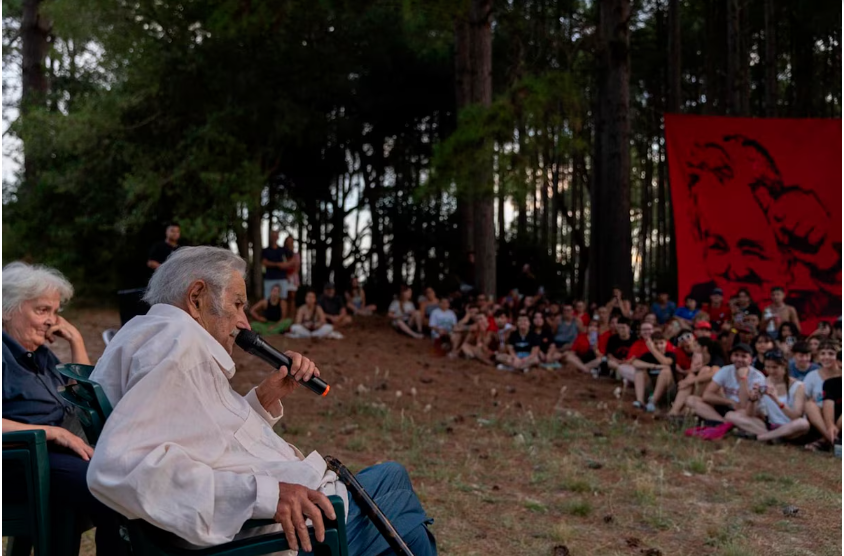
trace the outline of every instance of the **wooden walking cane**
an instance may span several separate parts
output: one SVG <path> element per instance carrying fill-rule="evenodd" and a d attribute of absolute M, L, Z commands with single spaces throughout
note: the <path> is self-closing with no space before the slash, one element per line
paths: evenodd
<path fill-rule="evenodd" d="M 333 457 L 328 455 L 323 457 L 329 469 L 336 473 L 339 478 L 346 486 L 363 513 L 370 519 L 397 555 L 402 556 L 414 556 L 413 553 L 392 524 L 354 476 L 340 461 Z"/>

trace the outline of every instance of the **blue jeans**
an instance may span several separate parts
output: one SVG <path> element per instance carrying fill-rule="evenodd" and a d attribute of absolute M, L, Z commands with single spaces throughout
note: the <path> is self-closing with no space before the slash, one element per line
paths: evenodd
<path fill-rule="evenodd" d="M 409 547 L 415 556 L 436 556 L 437 552 L 435 539 L 426 526 L 434 521 L 426 515 L 417 496 L 413 490 L 408 474 L 403 466 L 395 462 L 386 462 L 365 469 L 357 474 L 356 478 L 390 521 Z M 363 514 L 350 494 L 346 529 L 350 556 L 386 556 L 394 552 L 369 518 Z"/>

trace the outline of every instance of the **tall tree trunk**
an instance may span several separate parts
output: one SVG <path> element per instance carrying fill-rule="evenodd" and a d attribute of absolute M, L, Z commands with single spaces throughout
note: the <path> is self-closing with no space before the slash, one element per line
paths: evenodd
<path fill-rule="evenodd" d="M 474 193 L 474 233 L 476 282 L 478 290 L 493 296 L 497 295 L 496 272 L 496 252 L 494 214 L 494 189 L 492 179 L 492 160 L 485 161 L 475 174 Z M 470 19 L 470 27 L 472 50 L 471 62 L 472 70 L 472 103 L 487 107 L 491 105 L 492 97 L 492 0 L 472 0 Z M 482 150 L 487 150 L 485 145 Z"/>
<path fill-rule="evenodd" d="M 668 18 L 669 34 L 669 54 L 668 77 L 669 82 L 668 93 L 668 111 L 674 113 L 680 113 L 682 104 L 681 77 L 681 38 L 680 25 L 679 0 L 669 0 Z"/>
<path fill-rule="evenodd" d="M 49 84 L 45 69 L 45 63 L 49 47 L 49 34 L 52 26 L 50 20 L 40 14 L 41 0 L 23 0 L 22 7 L 22 15 L 20 31 L 22 43 L 21 110 L 22 118 L 26 119 L 26 114 L 34 107 L 43 106 L 49 89 Z M 36 165 L 26 153 L 26 144 L 24 144 L 24 191 L 18 191 L 18 195 L 33 187 L 36 179 Z"/>
<path fill-rule="evenodd" d="M 472 103 L 473 69 L 473 35 L 470 23 L 469 17 L 462 15 L 455 20 L 455 69 L 456 103 L 458 111 Z M 456 209 L 460 239 L 460 246 L 463 251 L 461 259 L 465 258 L 465 254 L 475 250 L 474 231 L 474 213 L 472 184 L 460 184 L 464 187 L 458 187 L 456 201 L 457 205 Z"/>
<path fill-rule="evenodd" d="M 592 241 L 595 248 L 595 261 L 600 261 L 602 267 L 592 274 L 598 301 L 609 298 L 613 285 L 618 285 L 628 296 L 632 293 L 630 204 L 629 115 L 629 34 L 630 0 L 600 0 L 598 31 L 598 121 L 596 137 L 596 168 L 600 168 L 599 179 L 595 185 L 592 213 Z"/>
<path fill-rule="evenodd" d="M 765 0 L 764 9 L 765 47 L 765 115 L 768 117 L 777 117 L 778 86 L 777 75 L 778 71 L 776 45 L 776 13 L 774 4 L 774 0 Z"/>
<path fill-rule="evenodd" d="M 505 171 L 501 168 L 502 160 L 502 154 L 500 146 L 496 150 L 497 187 L 497 207 L 498 229 L 498 250 L 501 251 L 505 243 L 506 237 L 505 208 L 506 199 L 503 176 Z"/>
<path fill-rule="evenodd" d="M 748 81 L 749 69 L 749 58 L 746 45 L 747 7 L 742 5 L 741 0 L 727 0 L 727 84 L 728 114 L 733 115 L 748 115 L 749 107 L 748 99 L 749 95 L 749 85 Z"/>
<path fill-rule="evenodd" d="M 263 208 L 261 205 L 261 191 L 260 189 L 253 193 L 247 220 L 248 225 L 247 227 L 251 248 L 251 258 L 249 268 L 249 281 L 251 298 L 257 300 L 263 298 L 263 274 L 262 259 L 261 255 L 263 247 L 261 224 L 263 219 Z"/>

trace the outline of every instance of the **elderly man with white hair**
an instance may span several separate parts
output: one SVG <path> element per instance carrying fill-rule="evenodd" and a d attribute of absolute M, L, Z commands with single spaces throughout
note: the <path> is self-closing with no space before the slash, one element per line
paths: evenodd
<path fill-rule="evenodd" d="M 197 546 L 217 545 L 232 540 L 249 518 L 276 519 L 293 549 L 312 550 L 305 521 L 311 519 L 317 540 L 325 534 L 320 507 L 331 520 L 336 517 L 326 495 L 339 494 L 346 503 L 347 536 L 351 555 L 389 554 L 389 547 L 316 451 L 306 456 L 275 433 L 272 427 L 283 417 L 282 399 L 297 389 L 297 381 L 320 375 L 313 363 L 296 352 L 286 352 L 292 361 L 290 369 L 282 367 L 243 397 L 234 391 L 229 382 L 236 370 L 231 354 L 236 329 L 250 329 L 244 309 L 247 303 L 244 260 L 228 250 L 211 247 L 184 247 L 169 257 L 154 273 L 144 298 L 152 307 L 146 315 L 135 317 L 118 332 L 99 361 L 91 377 L 102 385 L 114 408 L 100 438 L 88 474 L 88 483 L 96 498 L 127 517 L 143 519 Z M 418 556 L 436 555 L 436 543 L 426 527 L 429 522 L 402 466 L 391 462 L 364 469 L 357 477 Z"/>
<path fill-rule="evenodd" d="M 72 408 L 57 391 L 67 383 L 55 368 L 59 361 L 46 344 L 61 340 L 69 344 L 72 362 L 86 364 L 90 363 L 82 336 L 74 326 L 57 313 L 73 296 L 73 288 L 60 272 L 52 268 L 16 262 L 6 266 L 2 273 L 2 363 L 3 383 L 2 432 L 40 429 L 45 431 L 48 447 L 51 488 L 51 509 L 54 514 L 88 515 L 97 527 L 96 540 L 98 554 L 121 554 L 122 543 L 119 538 L 117 515 L 94 498 L 89 491 L 86 482 L 87 464 L 94 450 L 83 440 L 84 434 Z"/>

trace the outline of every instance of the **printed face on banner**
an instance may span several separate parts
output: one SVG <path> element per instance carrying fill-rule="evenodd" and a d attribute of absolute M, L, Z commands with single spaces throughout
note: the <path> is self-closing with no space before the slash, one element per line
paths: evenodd
<path fill-rule="evenodd" d="M 783 286 L 789 292 L 786 302 L 795 306 L 800 314 L 810 318 L 837 316 L 841 311 L 841 120 L 768 120 L 666 115 L 666 133 L 677 242 L 679 286 L 681 296 L 689 293 L 701 302 L 706 301 L 714 288 L 722 288 L 727 299 L 744 287 L 756 303 L 769 301 L 772 287 Z"/>

